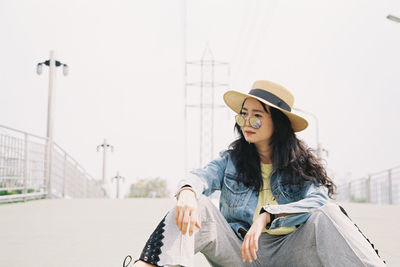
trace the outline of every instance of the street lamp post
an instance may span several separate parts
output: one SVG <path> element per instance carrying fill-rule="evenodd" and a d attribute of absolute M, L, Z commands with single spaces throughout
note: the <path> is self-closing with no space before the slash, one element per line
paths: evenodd
<path fill-rule="evenodd" d="M 117 186 L 116 190 L 117 188 L 116 195 L 116 199 L 119 199 L 120 191 L 120 180 L 122 179 L 124 182 L 125 178 L 121 176 L 120 175 L 118 171 L 117 174 L 117 175 L 110 180 L 112 181 L 114 179 L 118 180 L 117 181 Z"/>
<path fill-rule="evenodd" d="M 48 101 L 47 124 L 47 131 L 46 135 L 47 139 L 46 145 L 45 164 L 45 184 L 47 192 L 47 197 L 51 199 L 52 187 L 52 181 L 51 177 L 52 171 L 52 160 L 54 129 L 54 110 L 55 106 L 54 103 L 55 87 L 56 67 L 63 66 L 63 73 L 65 77 L 68 73 L 68 65 L 56 60 L 55 59 L 53 50 L 50 50 L 50 59 L 45 61 L 37 64 L 37 74 L 41 76 L 43 69 L 43 65 L 49 66 L 49 78 Z"/>
<path fill-rule="evenodd" d="M 105 138 L 103 144 L 97 146 L 97 151 L 99 151 L 101 147 L 102 149 L 103 147 L 103 163 L 102 180 L 102 184 L 105 185 L 106 181 L 106 165 L 107 153 L 107 148 L 110 148 L 111 152 L 113 152 L 114 148 L 112 145 L 108 144 L 106 139 Z"/>

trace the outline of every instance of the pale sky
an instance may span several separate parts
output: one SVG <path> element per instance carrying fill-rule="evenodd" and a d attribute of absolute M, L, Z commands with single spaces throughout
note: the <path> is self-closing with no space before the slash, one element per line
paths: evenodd
<path fill-rule="evenodd" d="M 109 156 L 108 178 L 114 176 L 118 170 L 127 180 L 125 187 L 136 178 L 157 177 L 167 178 L 171 189 L 184 174 L 183 142 L 184 138 L 183 115 L 184 53 L 183 0 L 157 0 L 142 1 L 124 0 L 103 1 L 5 0 L 0 2 L 0 57 L 2 61 L 0 65 L 0 124 L 42 136 L 46 134 L 48 79 L 47 67 L 41 76 L 36 75 L 36 64 L 48 59 L 50 49 L 55 50 L 57 60 L 70 65 L 70 75 L 64 78 L 61 69 L 57 69 L 55 116 L 55 141 L 85 167 L 90 174 L 101 179 L 101 154 L 95 150 L 105 137 L 116 149 Z M 186 42 L 187 60 L 199 60 L 207 44 L 213 52 L 214 59 L 229 62 L 231 67 L 229 81 L 231 89 L 248 92 L 254 80 L 265 79 L 279 83 L 291 90 L 295 97 L 295 106 L 316 115 L 319 120 L 320 143 L 330 153 L 326 158 L 329 171 L 336 179 L 356 179 L 371 173 L 399 165 L 400 135 L 399 116 L 400 82 L 400 24 L 385 19 L 389 13 L 400 17 L 400 5 L 399 1 L 345 0 L 329 1 L 325 0 L 261 1 L 235 0 L 201 1 L 187 0 Z M 221 110 L 222 117 L 216 138 L 215 151 L 223 150 L 233 139 L 234 112 Z M 315 122 L 312 117 L 305 115 L 311 126 L 298 135 L 315 148 Z M 194 148 L 199 143 L 196 137 L 188 140 Z"/>

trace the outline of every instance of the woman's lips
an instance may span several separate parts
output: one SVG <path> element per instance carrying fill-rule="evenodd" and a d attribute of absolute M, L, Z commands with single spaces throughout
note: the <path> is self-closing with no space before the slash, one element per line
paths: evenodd
<path fill-rule="evenodd" d="M 246 134 L 249 135 L 255 134 L 255 132 L 249 131 L 245 131 Z"/>

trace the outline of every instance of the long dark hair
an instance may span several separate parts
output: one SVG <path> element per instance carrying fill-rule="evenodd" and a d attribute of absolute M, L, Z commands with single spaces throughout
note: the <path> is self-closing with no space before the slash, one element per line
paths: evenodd
<path fill-rule="evenodd" d="M 336 187 L 332 180 L 328 177 L 325 169 L 320 159 L 315 156 L 314 151 L 310 148 L 301 140 L 297 138 L 291 126 L 290 120 L 284 113 L 277 109 L 270 107 L 270 113 L 264 103 L 260 102 L 266 112 L 271 114 L 274 130 L 269 144 L 272 149 L 272 153 L 271 158 L 274 169 L 281 171 L 286 174 L 284 182 L 290 184 L 296 184 L 301 185 L 306 181 L 311 181 L 327 188 L 329 197 L 335 195 Z M 233 159 L 238 173 L 238 179 L 247 186 L 253 187 L 259 192 L 262 188 L 262 178 L 260 162 L 260 157 L 254 144 L 246 141 L 239 125 L 235 123 L 235 130 L 239 135 L 238 139 L 231 143 L 229 147 Z"/>

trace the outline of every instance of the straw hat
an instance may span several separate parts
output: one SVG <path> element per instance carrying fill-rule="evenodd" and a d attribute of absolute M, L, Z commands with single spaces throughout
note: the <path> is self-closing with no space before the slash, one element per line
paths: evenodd
<path fill-rule="evenodd" d="M 239 114 L 241 110 L 244 100 L 249 97 L 254 98 L 262 102 L 283 112 L 289 119 L 291 123 L 292 127 L 295 132 L 301 131 L 307 128 L 308 124 L 307 120 L 300 116 L 292 113 L 292 109 L 294 101 L 294 97 L 287 89 L 280 85 L 266 80 L 259 80 L 254 82 L 252 88 L 248 94 L 243 93 L 236 91 L 227 91 L 223 97 L 226 104 L 229 107 L 235 112 Z"/>

